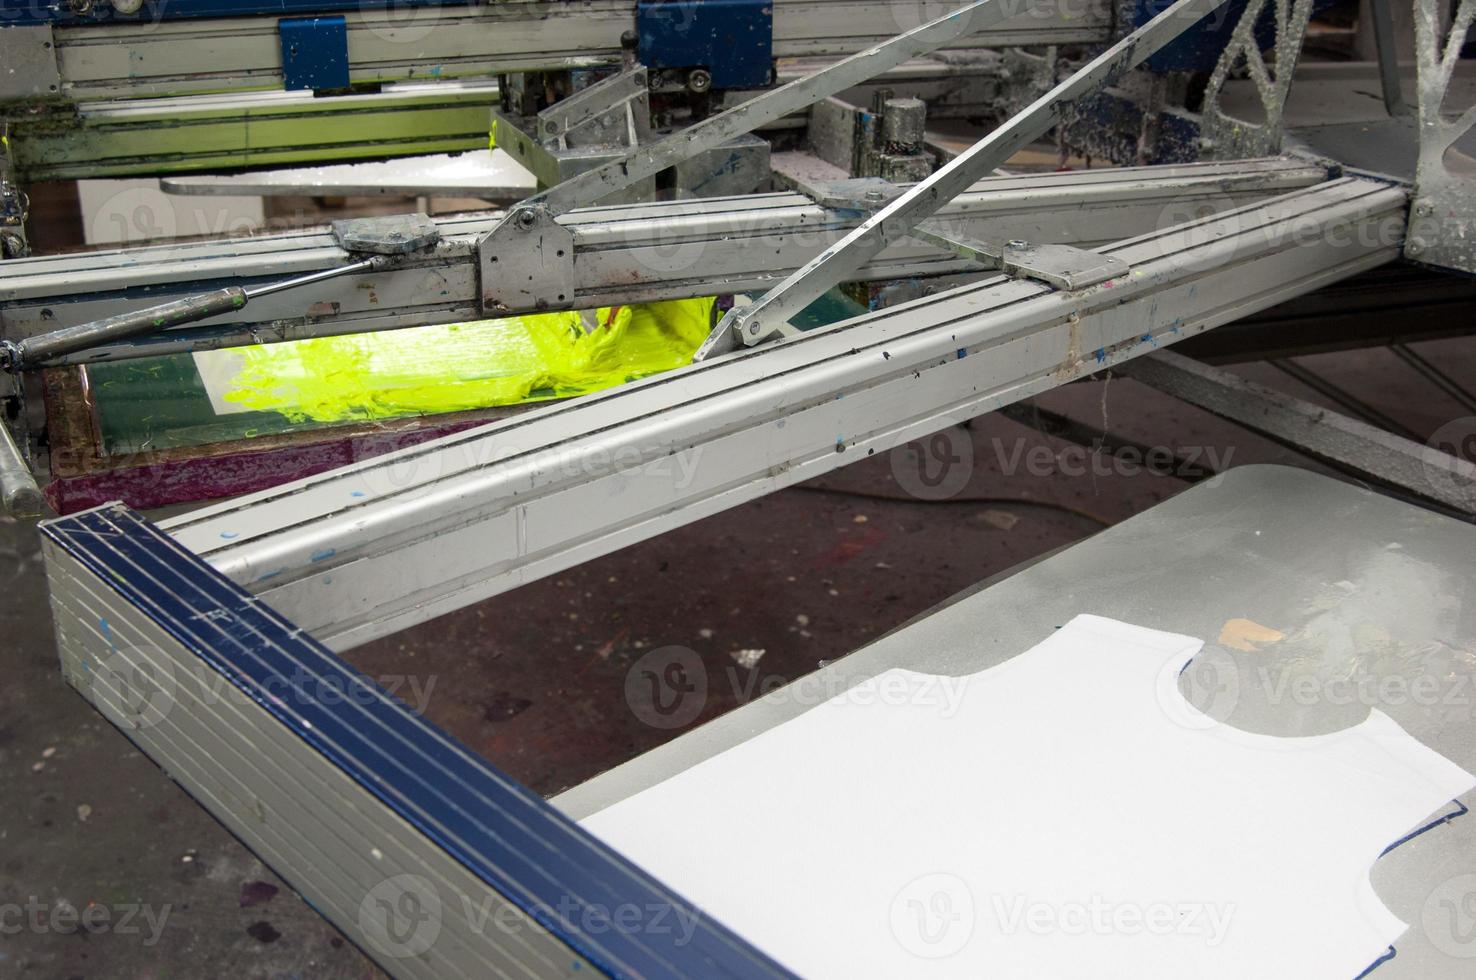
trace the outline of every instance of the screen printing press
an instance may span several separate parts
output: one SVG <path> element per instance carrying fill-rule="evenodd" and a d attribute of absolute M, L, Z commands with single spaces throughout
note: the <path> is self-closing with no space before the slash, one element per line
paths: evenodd
<path fill-rule="evenodd" d="M 787 976 L 781 961 L 579 823 L 814 709 L 814 700 L 774 692 L 553 799 L 537 796 L 357 673 L 339 653 L 1100 371 L 1112 370 L 1316 457 L 1354 482 L 1271 466 L 1231 470 L 1095 537 L 973 591 L 805 679 L 842 693 L 894 666 L 956 677 L 1013 659 L 1082 613 L 1204 639 L 1179 688 L 1206 716 L 1261 735 L 1314 736 L 1359 723 L 1358 701 L 1289 712 L 1261 683 L 1268 668 L 1291 684 L 1428 672 L 1470 686 L 1476 463 L 1264 387 L 1173 351 L 1338 346 L 1470 333 L 1473 148 L 1472 75 L 1461 60 L 1476 1 L 1415 3 L 1413 64 L 1400 63 L 1389 4 L 1369 0 L 1378 60 L 1355 67 L 1298 62 L 1318 3 L 1218 0 L 1083 5 L 1082 10 L 983 0 L 946 10 L 927 4 L 596 3 L 566 17 L 541 2 L 494 4 L 433 18 L 408 59 L 373 5 L 342 15 L 326 0 L 309 19 L 243 6 L 228 57 L 206 42 L 232 33 L 220 7 L 189 3 L 144 24 L 137 6 L 59 8 L 0 31 L 0 43 L 33 70 L 0 83 L 0 105 L 17 117 L 4 146 L 0 476 L 9 513 L 58 512 L 41 526 L 62 667 L 68 682 L 341 931 L 394 976 Z M 374 335 L 392 361 L 396 336 L 555 315 L 580 344 L 661 303 L 689 303 L 671 362 L 495 400 L 324 428 L 224 408 L 203 356 Z M 28 257 L 24 178 L 146 172 L 168 177 L 171 191 L 199 195 L 369 186 L 516 201 L 495 212 L 368 216 L 303 230 Z M 412 165 L 194 176 L 189 171 L 373 156 L 361 138 L 332 147 L 271 129 L 255 154 L 169 141 L 151 162 L 136 141 L 166 126 L 148 99 L 186 102 L 223 141 L 315 92 L 307 128 L 363 110 L 410 119 L 444 64 L 478 107 L 492 106 L 497 156 L 473 159 L 449 186 L 440 156 Z M 1441 934 L 1441 882 L 1476 873 L 1469 793 L 1374 866 L 1376 893 L 1413 930 L 1369 967 L 1380 977 L 1464 977 L 1466 940 Z M 1476 768 L 1472 694 L 1462 703 L 1389 709 L 1402 729 L 1458 767 Z M 468 150 L 463 99 L 455 115 L 379 143 L 383 156 Z M 77 411 L 121 398 L 123 416 L 182 393 L 157 433 Z M 1006 168 L 1044 138 L 1081 169 L 1026 173 Z M 1388 636 L 1386 659 L 1350 664 L 1341 635 Z M 432 341 L 476 361 L 471 332 Z M 229 497 L 153 520 L 144 508 Z M 144 54 L 189 52 L 169 71 Z M 1438 366 L 1421 362 L 1431 384 L 1453 387 Z M 657 927 L 676 912 L 691 929 Z"/>

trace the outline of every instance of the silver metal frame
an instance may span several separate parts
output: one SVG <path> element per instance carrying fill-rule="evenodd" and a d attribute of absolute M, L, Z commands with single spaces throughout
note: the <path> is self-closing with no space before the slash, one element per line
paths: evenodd
<path fill-rule="evenodd" d="M 1233 421 L 1249 429 L 1298 446 L 1317 457 L 1354 470 L 1387 485 L 1467 515 L 1476 515 L 1476 464 L 1443 451 L 1334 412 L 1170 351 L 1162 351 L 1124 365 L 1123 373 L 1140 382 Z"/>
<path fill-rule="evenodd" d="M 786 331 L 788 323 L 815 299 L 853 274 L 887 246 L 909 235 L 917 224 L 931 216 L 979 178 L 987 174 L 1060 121 L 1073 103 L 1095 92 L 1147 58 L 1223 4 L 1227 0 L 1179 0 L 1114 45 L 926 179 L 897 197 L 748 307 L 730 311 L 697 354 L 698 361 L 741 344 L 751 346 Z"/>
<path fill-rule="evenodd" d="M 845 235 L 862 220 L 856 209 L 823 207 L 798 194 L 768 194 L 725 199 L 588 208 L 570 213 L 560 225 L 572 236 L 575 306 L 588 307 L 763 290 Z M 985 178 L 956 198 L 937 217 L 956 233 L 1000 242 L 1017 237 L 1089 247 L 1324 181 L 1326 168 L 1293 160 L 1266 160 Z M 351 257 L 325 229 L 240 239 L 178 243 L 26 259 L 0 265 L 0 333 L 13 341 L 199 292 L 227 278 L 268 281 L 343 265 Z M 431 254 L 390 270 L 257 300 L 245 310 L 121 345 L 95 348 L 87 359 L 101 360 L 473 319 L 480 317 L 475 245 L 503 216 L 439 217 L 442 242 Z M 901 241 L 857 273 L 866 280 L 983 273 L 983 267 L 921 241 Z M 531 312 L 553 282 L 544 278 L 512 311 Z M 508 258 L 522 268 L 538 258 L 530 252 Z M 529 269 L 507 278 L 526 278 Z"/>
<path fill-rule="evenodd" d="M 1130 271 L 1117 279 L 1072 292 L 1037 282 L 997 277 L 809 333 L 776 346 L 738 353 L 203 510 L 165 525 L 182 544 L 337 650 L 411 625 L 902 442 L 1396 258 L 1402 241 L 1408 195 L 1401 188 L 1349 177 L 1114 244 L 1101 251 L 1127 262 Z"/>
<path fill-rule="evenodd" d="M 501 3 L 455 7 L 366 8 L 346 14 L 351 84 L 463 78 L 618 64 L 621 58 L 620 36 L 634 24 L 634 0 L 584 0 L 573 17 L 559 0 L 513 0 Z M 28 76 L 23 89 L 0 89 L 0 101 L 48 96 L 77 104 L 117 98 L 176 96 L 282 88 L 283 78 L 276 16 L 256 18 L 198 19 L 79 25 L 36 29 L 33 43 L 15 46 L 15 57 L 49 67 L 55 78 L 39 88 Z M 775 0 L 773 56 L 787 58 L 851 54 L 884 41 L 930 18 L 933 7 L 921 0 Z M 1023 7 L 992 30 L 958 43 L 971 48 L 1061 43 L 1100 43 L 1110 38 L 1114 22 L 1111 0 L 1067 0 L 1057 17 L 1043 18 Z M 545 29 L 557 17 L 558 30 Z"/>
<path fill-rule="evenodd" d="M 1202 111 L 1201 150 L 1206 158 L 1227 159 L 1265 155 L 1281 151 L 1282 119 L 1313 8 L 1313 0 L 1276 0 L 1273 4 L 1275 31 L 1274 54 L 1274 75 L 1262 55 L 1255 33 L 1270 0 L 1251 0 L 1244 10 L 1208 82 Z M 1232 72 L 1243 63 L 1255 87 L 1263 119 L 1245 120 L 1228 115 L 1221 106 L 1223 87 Z"/>
<path fill-rule="evenodd" d="M 1447 152 L 1476 125 L 1476 105 L 1465 107 L 1452 118 L 1447 116 L 1444 104 L 1467 34 L 1476 16 L 1476 0 L 1460 0 L 1449 34 L 1442 41 L 1436 0 L 1416 0 L 1415 21 L 1419 95 L 1418 116 L 1420 147 L 1415 183 L 1416 197 L 1405 254 L 1418 262 L 1476 273 L 1476 211 L 1471 204 L 1476 195 L 1476 178 L 1451 170 L 1446 160 Z"/>

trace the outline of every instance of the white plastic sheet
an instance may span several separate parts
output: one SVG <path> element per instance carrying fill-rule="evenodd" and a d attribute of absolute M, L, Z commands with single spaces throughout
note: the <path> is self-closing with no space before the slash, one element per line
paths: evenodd
<path fill-rule="evenodd" d="M 1471 775 L 1416 740 L 1378 710 L 1354 728 L 1321 736 L 1282 739 L 1230 729 L 1193 709 L 1177 692 L 1178 673 L 1202 645 L 1199 640 L 1081 615 L 1034 648 L 988 671 L 949 682 L 897 668 L 583 821 L 585 826 L 794 971 L 809 977 L 1286 977 L 1350 979 L 1371 965 L 1406 928 L 1375 896 L 1367 872 L 1384 849 L 1476 783 Z"/>

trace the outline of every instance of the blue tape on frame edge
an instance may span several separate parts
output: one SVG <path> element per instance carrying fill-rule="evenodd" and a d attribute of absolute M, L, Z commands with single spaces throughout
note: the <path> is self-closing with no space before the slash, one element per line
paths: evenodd
<path fill-rule="evenodd" d="M 782 967 L 580 827 L 532 791 L 474 754 L 361 676 L 328 649 L 223 576 L 128 507 L 114 504 L 41 524 L 41 533 L 137 610 L 268 712 L 294 734 L 489 886 L 611 977 L 791 977 Z M 641 910 L 642 916 L 682 914 L 696 926 L 684 942 L 679 930 L 613 925 L 607 915 L 614 908 Z M 344 684 L 373 691 L 374 697 L 319 699 L 314 691 L 344 689 Z"/>

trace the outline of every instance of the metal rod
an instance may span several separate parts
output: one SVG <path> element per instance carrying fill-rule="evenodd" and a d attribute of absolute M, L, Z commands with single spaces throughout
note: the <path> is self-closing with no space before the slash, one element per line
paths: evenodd
<path fill-rule="evenodd" d="M 1398 54 L 1389 0 L 1368 0 L 1376 47 L 1383 99 L 1388 114 L 1392 117 L 1406 114 L 1408 109 L 1403 100 L 1398 60 Z"/>
<path fill-rule="evenodd" d="M 1390 350 L 1418 373 L 1463 407 L 1467 411 L 1476 413 L 1476 396 L 1405 344 L 1397 343 L 1390 345 Z"/>
<path fill-rule="evenodd" d="M 1321 459 L 1469 515 L 1476 514 L 1476 465 L 1425 445 L 1169 351 L 1161 351 L 1117 367 L 1119 373 Z"/>
<path fill-rule="evenodd" d="M 4 512 L 11 517 L 36 517 L 41 515 L 44 505 L 44 499 L 25 459 L 4 420 L 0 418 L 0 493 L 3 497 Z"/>
<path fill-rule="evenodd" d="M 384 267 L 389 261 L 386 256 L 377 255 L 346 265 L 254 287 L 231 286 L 174 300 L 170 302 L 30 337 L 20 341 L 0 343 L 0 365 L 9 372 L 16 373 L 42 366 L 56 358 L 90 349 L 123 339 L 158 332 L 220 314 L 238 311 L 251 299 L 361 271 Z"/>
<path fill-rule="evenodd" d="M 767 92 L 594 169 L 581 173 L 524 202 L 524 206 L 543 207 L 555 215 L 593 203 L 708 149 L 866 81 L 906 61 L 1001 22 L 1019 11 L 1016 5 L 998 0 L 979 0 L 844 59 L 810 75 Z"/>
<path fill-rule="evenodd" d="M 826 291 L 856 273 L 867 261 L 890 245 L 910 235 L 916 225 L 940 209 L 980 177 L 988 173 L 1054 126 L 1076 101 L 1115 80 L 1122 72 L 1139 64 L 1227 0 L 1179 0 L 1142 27 L 1127 36 L 935 173 L 905 192 L 746 309 L 730 311 L 697 353 L 696 361 L 741 343 L 753 345 L 781 327 Z"/>
<path fill-rule="evenodd" d="M 293 278 L 245 288 L 244 292 L 247 300 L 327 280 L 360 271 L 369 271 L 386 266 L 388 261 L 386 256 L 372 256 L 363 260 L 339 267 L 306 274 Z"/>
<path fill-rule="evenodd" d="M 1364 421 L 1408 440 L 1418 442 L 1418 434 L 1398 421 L 1345 391 L 1314 372 L 1293 361 L 1285 359 L 1272 359 L 1269 363 L 1294 379 L 1337 404 L 1345 410 L 1360 417 Z"/>

